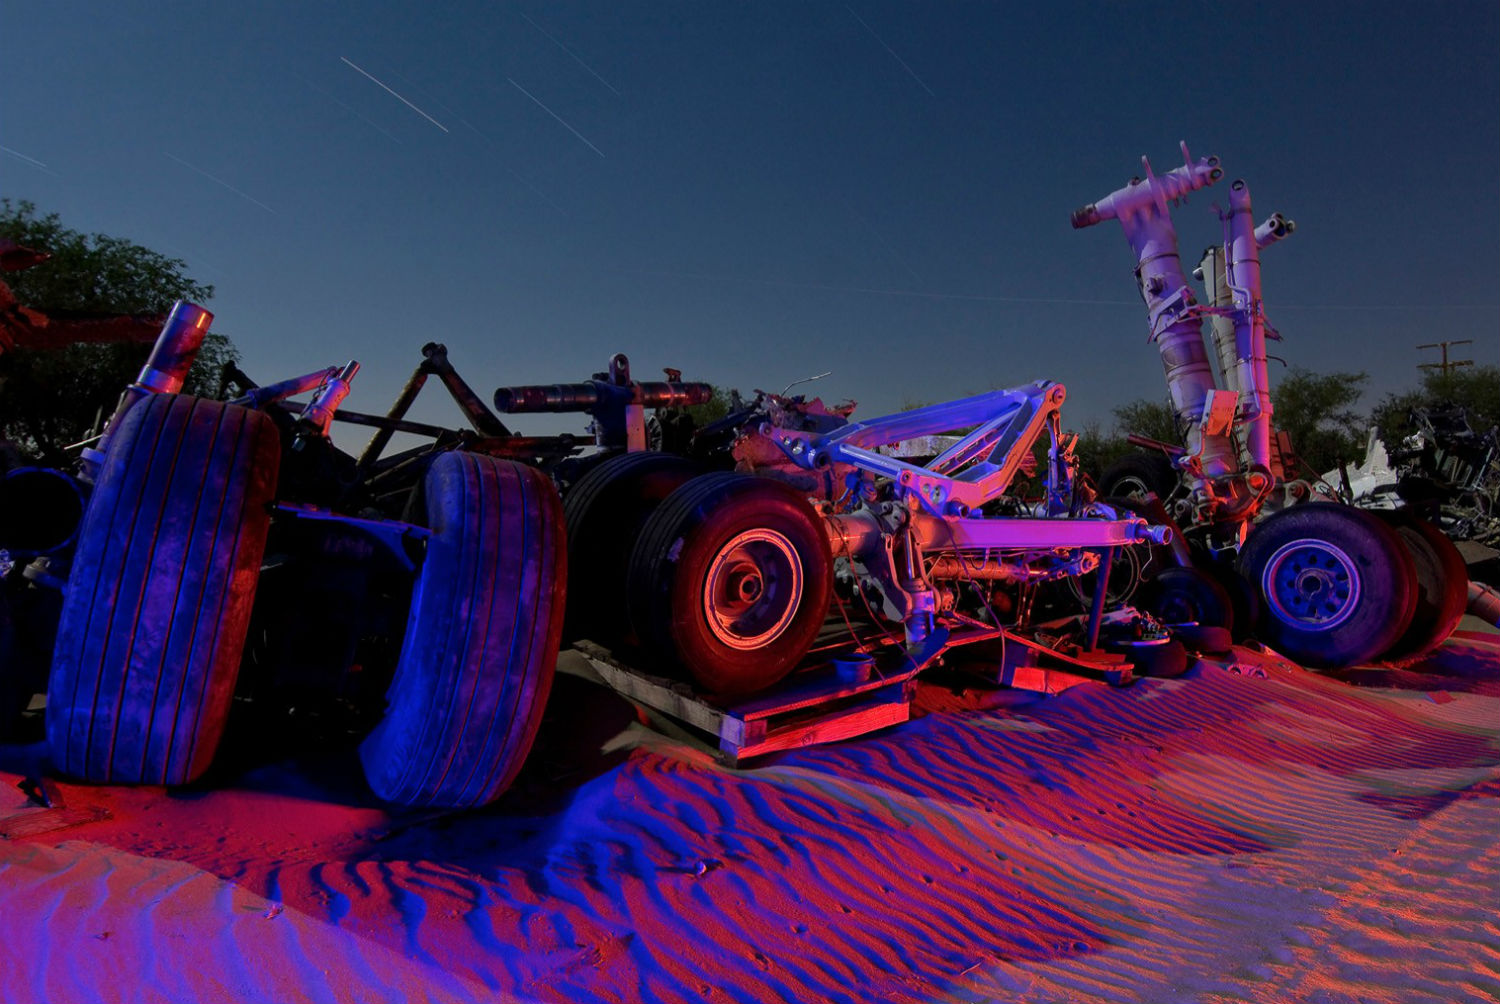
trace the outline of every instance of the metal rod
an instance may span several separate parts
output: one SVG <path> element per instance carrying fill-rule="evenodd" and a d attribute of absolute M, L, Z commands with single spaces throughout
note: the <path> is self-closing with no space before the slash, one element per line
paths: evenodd
<path fill-rule="evenodd" d="M 1092 599 L 1086 637 L 1086 650 L 1091 651 L 1097 648 L 1098 639 L 1103 610 L 1108 590 L 1108 582 L 1112 567 L 1115 549 L 1111 547 L 1101 550 L 1101 561 L 1096 573 L 1096 585 Z"/>
<path fill-rule="evenodd" d="M 387 419 L 393 423 L 402 420 L 427 380 L 428 373 L 424 362 L 414 370 L 397 399 L 388 412 Z M 372 437 L 357 461 L 357 472 L 362 477 L 388 445 L 392 434 L 398 429 L 393 425 L 381 425 Z M 343 418 L 341 414 L 336 414 L 335 418 Z"/>
<path fill-rule="evenodd" d="M 334 420 L 378 429 L 392 433 L 401 432 L 434 437 L 454 435 L 454 430 L 439 426 L 344 410 L 340 409 L 333 414 Z M 297 414 L 303 413 L 307 405 L 297 402 L 283 402 L 282 406 L 288 411 Z"/>
<path fill-rule="evenodd" d="M 475 430 L 485 436 L 502 437 L 511 435 L 511 431 L 484 403 L 472 390 L 451 365 L 446 355 L 446 347 L 437 343 L 429 343 L 422 349 L 425 359 L 424 365 L 428 371 L 438 375 Z"/>

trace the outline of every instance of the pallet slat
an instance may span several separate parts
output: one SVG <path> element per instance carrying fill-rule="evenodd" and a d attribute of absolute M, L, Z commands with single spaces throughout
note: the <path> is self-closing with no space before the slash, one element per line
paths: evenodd
<path fill-rule="evenodd" d="M 716 736 L 722 759 L 733 766 L 750 757 L 853 737 L 909 720 L 914 677 L 930 660 L 925 651 L 914 658 L 903 654 L 896 671 L 877 669 L 868 680 L 854 681 L 843 678 L 831 667 L 817 667 L 801 673 L 773 693 L 732 705 L 718 706 L 697 695 L 684 683 L 655 676 L 617 661 L 610 652 L 588 641 L 579 641 L 573 646 L 603 682 L 626 698 Z M 940 642 L 930 655 L 942 650 Z"/>

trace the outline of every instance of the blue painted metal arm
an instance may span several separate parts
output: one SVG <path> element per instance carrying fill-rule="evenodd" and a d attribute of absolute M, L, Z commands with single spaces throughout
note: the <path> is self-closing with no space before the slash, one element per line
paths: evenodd
<path fill-rule="evenodd" d="M 777 442 L 794 462 L 809 469 L 833 462 L 844 463 L 895 481 L 902 492 L 918 497 L 923 508 L 936 515 L 964 515 L 1005 492 L 1021 464 L 1066 397 L 1063 386 L 1051 381 L 1038 381 L 1023 387 L 993 392 L 850 424 L 823 436 L 810 436 L 777 430 Z M 945 433 L 969 426 L 976 427 L 925 467 L 875 452 L 875 448 L 930 435 Z"/>

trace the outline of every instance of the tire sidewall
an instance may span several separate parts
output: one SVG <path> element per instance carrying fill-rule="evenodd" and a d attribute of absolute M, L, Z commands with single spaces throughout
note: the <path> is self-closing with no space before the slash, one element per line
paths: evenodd
<path fill-rule="evenodd" d="M 1295 506 L 1272 515 L 1252 530 L 1238 558 L 1238 569 L 1260 596 L 1262 604 L 1260 635 L 1274 647 L 1308 665 L 1330 669 L 1376 659 L 1401 637 L 1410 622 L 1415 603 L 1411 558 L 1393 532 L 1371 514 L 1340 504 L 1314 502 Z M 1338 623 L 1324 628 L 1292 621 L 1277 612 L 1281 605 L 1267 592 L 1263 573 L 1280 548 L 1299 540 L 1330 545 L 1347 555 L 1358 575 L 1361 594 L 1358 604 Z"/>
<path fill-rule="evenodd" d="M 1127 480 L 1135 482 L 1164 500 L 1173 495 L 1180 483 L 1179 475 L 1166 458 L 1159 454 L 1138 452 L 1128 454 L 1108 466 L 1101 474 L 1098 486 L 1100 496 L 1132 497 L 1122 490 Z"/>
<path fill-rule="evenodd" d="M 563 501 L 569 571 L 571 585 L 565 617 L 565 638 L 587 637 L 607 646 L 628 638 L 631 630 L 624 606 L 630 559 L 645 523 L 662 502 L 697 473 L 697 464 L 671 453 L 625 453 L 601 462 L 576 482 Z"/>
<path fill-rule="evenodd" d="M 712 694 L 735 695 L 759 690 L 787 674 L 807 651 L 822 625 L 830 599 L 831 561 L 827 540 L 817 514 L 792 488 L 752 478 L 739 490 L 726 494 L 724 503 L 713 507 L 671 548 L 678 556 L 666 563 L 664 591 L 673 644 L 680 660 L 702 688 Z M 714 636 L 702 598 L 710 568 L 723 547 L 743 532 L 769 528 L 786 537 L 801 564 L 802 588 L 791 622 L 770 643 L 753 650 L 735 649 Z"/>
<path fill-rule="evenodd" d="M 1201 625 L 1233 629 L 1235 614 L 1231 600 L 1225 588 L 1209 573 L 1193 567 L 1166 568 L 1146 585 L 1148 607 L 1152 613 L 1164 619 L 1174 612 L 1170 606 L 1186 607 L 1190 616 L 1172 619 L 1173 623 L 1197 622 Z"/>
<path fill-rule="evenodd" d="M 1388 651 L 1389 657 L 1404 658 L 1422 655 L 1447 639 L 1462 618 L 1467 604 L 1467 567 L 1462 556 L 1449 538 L 1431 522 L 1404 509 L 1376 511 L 1377 517 L 1392 528 L 1409 553 L 1414 566 L 1414 597 L 1415 611 L 1408 629 Z"/>

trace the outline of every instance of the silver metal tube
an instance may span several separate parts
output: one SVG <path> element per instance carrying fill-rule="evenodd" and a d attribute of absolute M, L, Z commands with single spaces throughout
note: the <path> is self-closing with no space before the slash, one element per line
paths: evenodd
<path fill-rule="evenodd" d="M 1210 320 L 1211 337 L 1215 348 L 1219 374 L 1223 389 L 1240 393 L 1234 323 L 1230 318 L 1215 314 Z M 1195 274 L 1200 277 L 1209 303 L 1216 308 L 1232 307 L 1232 296 L 1226 283 L 1223 248 L 1215 246 L 1206 249 Z"/>
<path fill-rule="evenodd" d="M 1241 411 L 1245 424 L 1245 443 L 1251 462 L 1270 469 L 1272 408 L 1266 348 L 1259 251 L 1248 186 L 1242 179 L 1231 183 L 1229 241 L 1226 254 L 1226 277 L 1235 305 L 1235 336 Z"/>
<path fill-rule="evenodd" d="M 1285 238 L 1295 231 L 1296 226 L 1294 221 L 1285 218 L 1280 212 L 1273 214 L 1255 228 L 1255 239 L 1258 248 L 1262 249 Z"/>

